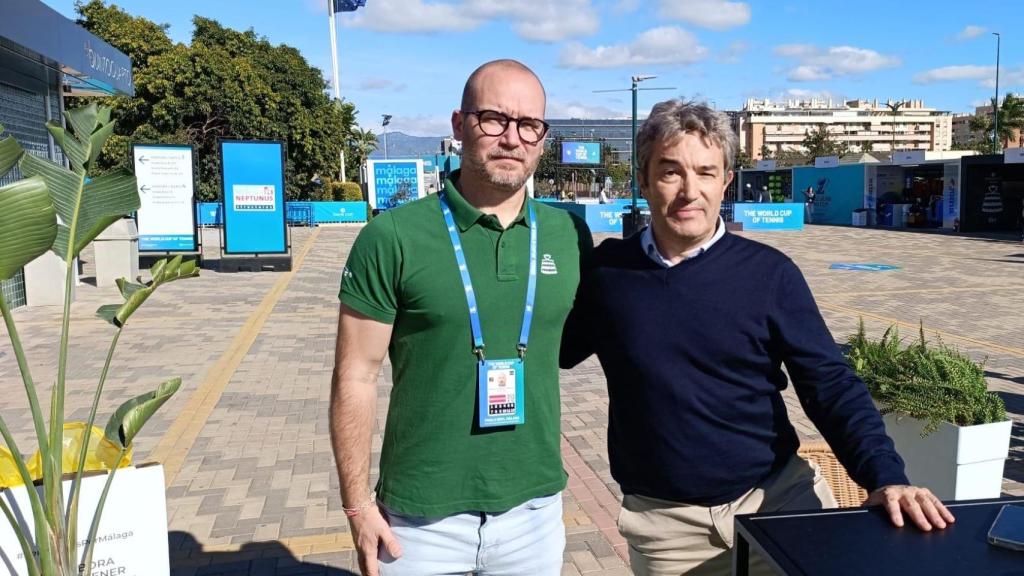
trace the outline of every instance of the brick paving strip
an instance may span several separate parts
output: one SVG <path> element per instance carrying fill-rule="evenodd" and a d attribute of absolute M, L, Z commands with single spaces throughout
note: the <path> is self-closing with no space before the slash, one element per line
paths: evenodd
<path fill-rule="evenodd" d="M 155 448 L 137 459 L 165 464 L 173 576 L 264 574 L 348 574 L 355 569 L 355 556 L 338 495 L 338 481 L 329 444 L 327 413 L 337 309 L 336 291 L 341 266 L 360 226 L 294 230 L 301 244 L 291 273 L 210 275 L 194 280 L 200 290 L 177 284 L 132 322 L 146 337 L 125 343 L 117 361 L 126 366 L 108 385 L 110 402 L 135 395 L 140 382 L 182 374 L 188 384 L 164 413 L 158 414 L 138 444 Z M 1024 318 L 1019 313 L 1020 245 L 951 237 L 815 226 L 794 234 L 748 234 L 789 254 L 803 270 L 832 333 L 840 342 L 855 330 L 860 317 L 873 337 L 892 324 L 899 324 L 906 338 L 916 337 L 918 317 L 924 319 L 926 331 L 958 345 L 973 358 L 985 358 L 990 387 L 1003 394 L 1016 425 L 1004 476 L 1004 493 L 1024 495 L 1024 393 Z M 607 394 L 600 365 L 592 358 L 570 371 L 562 371 L 562 455 L 570 479 L 564 497 L 567 541 L 562 576 L 628 576 L 627 547 L 615 527 L 620 494 L 608 468 L 606 448 Z M 68 404 L 74 418 L 87 413 L 92 375 L 99 371 L 107 325 L 91 319 L 75 326 L 83 345 L 69 363 L 74 369 Z M 60 310 L 42 308 L 16 310 L 30 357 L 53 346 Z M 380 380 L 370 482 L 374 483 L 391 383 L 391 368 L 386 362 Z M 828 270 L 829 262 L 862 259 L 868 253 L 872 261 L 898 263 L 903 269 L 892 273 L 847 273 Z M 117 297 L 116 289 L 84 287 L 72 313 L 90 319 L 96 305 Z M 19 437 L 32 438 L 23 400 L 13 396 L 2 403 Z M 820 438 L 789 388 L 784 396 L 795 426 L 803 439 Z M 0 375 L 5 386 L 18 378 L 6 356 L 10 350 L 0 341 Z M 38 366 L 37 381 L 52 379 L 53 360 Z"/>
<path fill-rule="evenodd" d="M 320 233 L 317 227 L 306 241 L 294 259 L 292 269 L 280 277 L 239 331 L 229 347 L 210 370 L 204 382 L 197 388 L 158 444 L 148 455 L 149 460 L 163 463 L 165 474 L 165 485 L 169 487 L 180 471 L 188 454 L 238 367 L 246 356 L 278 301 L 301 266 Z"/>

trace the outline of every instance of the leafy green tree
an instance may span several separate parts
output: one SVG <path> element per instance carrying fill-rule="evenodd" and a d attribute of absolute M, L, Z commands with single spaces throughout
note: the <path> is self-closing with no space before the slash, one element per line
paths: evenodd
<path fill-rule="evenodd" d="M 545 147 L 539 160 L 537 168 L 535 171 L 535 180 L 543 180 L 554 179 L 556 176 L 556 166 L 559 160 L 559 141 L 551 139 L 546 141 Z"/>
<path fill-rule="evenodd" d="M 775 155 L 776 165 L 780 167 L 803 166 L 813 162 L 813 158 L 800 152 L 791 150 L 780 150 Z"/>
<path fill-rule="evenodd" d="M 198 167 L 197 194 L 200 200 L 214 200 L 221 196 L 219 139 L 280 140 L 286 142 L 286 198 L 303 200 L 316 191 L 319 178 L 338 173 L 341 150 L 351 141 L 356 119 L 354 103 L 329 99 L 321 71 L 311 66 L 294 47 L 272 44 L 252 30 L 241 32 L 222 27 L 216 20 L 195 16 L 191 45 L 173 44 L 166 33 L 166 28 L 98 0 L 78 5 L 81 25 L 133 58 L 136 97 L 107 98 L 118 124 L 116 133 L 108 142 L 100 168 L 126 167 L 131 161 L 127 153 L 129 142 L 187 143 L 195 146 Z M 354 149 L 347 149 L 346 157 L 357 157 Z"/>
<path fill-rule="evenodd" d="M 969 124 L 972 131 L 979 131 L 986 135 L 985 140 L 987 144 L 980 142 L 975 148 L 984 153 L 997 153 L 999 149 L 1015 146 L 1024 146 L 1024 99 L 1011 93 L 1007 93 L 1001 105 L 998 105 L 998 137 L 1001 147 L 993 147 L 991 143 L 994 126 L 993 116 L 987 115 L 978 115 L 973 117 Z M 993 108 L 997 107 L 996 99 L 992 97 L 990 101 Z"/>
<path fill-rule="evenodd" d="M 808 158 L 815 158 L 825 156 L 837 156 L 841 157 L 851 152 L 847 143 L 835 140 L 828 131 L 826 125 L 821 124 L 814 130 L 808 131 L 802 143 L 804 149 Z"/>
<path fill-rule="evenodd" d="M 751 157 L 749 153 L 745 152 L 739 152 L 736 157 L 735 162 L 735 169 L 745 169 L 752 168 L 757 164 Z"/>

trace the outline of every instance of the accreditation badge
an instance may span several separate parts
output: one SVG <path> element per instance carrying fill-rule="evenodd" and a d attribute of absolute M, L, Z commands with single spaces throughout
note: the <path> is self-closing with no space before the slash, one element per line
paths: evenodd
<path fill-rule="evenodd" d="M 478 365 L 479 426 L 483 428 L 490 427 L 516 425 L 525 423 L 524 366 L 522 358 L 510 359 L 482 360 Z"/>

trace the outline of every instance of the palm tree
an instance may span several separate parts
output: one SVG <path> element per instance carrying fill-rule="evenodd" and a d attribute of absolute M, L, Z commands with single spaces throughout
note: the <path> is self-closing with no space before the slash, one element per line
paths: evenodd
<path fill-rule="evenodd" d="M 1019 146 L 1024 146 L 1024 99 L 1008 92 L 1002 103 L 998 108 L 998 138 L 1004 148 L 1010 147 L 1015 144 Z M 973 117 L 970 122 L 970 128 L 974 131 L 980 131 L 988 136 L 988 140 L 991 141 L 991 134 L 994 128 L 993 118 L 987 115 Z M 996 99 L 992 97 L 991 101 L 994 108 L 996 107 Z"/>
<path fill-rule="evenodd" d="M 379 148 L 379 142 L 376 135 L 369 130 L 360 129 L 356 127 L 352 132 L 349 144 L 350 148 L 354 150 L 354 156 L 357 161 L 355 165 L 360 166 L 367 160 L 370 153 Z"/>

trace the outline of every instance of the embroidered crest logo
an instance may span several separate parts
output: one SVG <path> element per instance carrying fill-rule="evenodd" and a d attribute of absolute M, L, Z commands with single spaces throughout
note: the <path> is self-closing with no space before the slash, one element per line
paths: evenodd
<path fill-rule="evenodd" d="M 549 254 L 544 254 L 540 266 L 540 273 L 547 275 L 554 275 L 558 273 L 556 265 L 551 255 Z"/>

